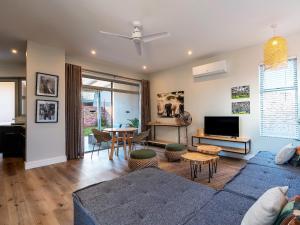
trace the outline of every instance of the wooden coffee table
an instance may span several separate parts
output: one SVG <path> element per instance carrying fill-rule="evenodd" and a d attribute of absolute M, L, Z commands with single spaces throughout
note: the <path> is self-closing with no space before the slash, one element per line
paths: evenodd
<path fill-rule="evenodd" d="M 197 152 L 204 153 L 204 154 L 217 155 L 222 151 L 222 148 L 218 146 L 211 145 L 207 145 L 203 144 L 202 145 L 198 145 L 197 148 Z"/>
<path fill-rule="evenodd" d="M 209 173 L 208 182 L 210 183 L 211 178 L 213 178 L 213 173 L 216 173 L 217 171 L 217 163 L 219 159 L 219 156 L 215 155 L 201 154 L 203 153 L 195 152 L 189 152 L 184 154 L 180 157 L 185 161 L 189 161 L 190 162 L 191 178 L 193 181 L 197 176 L 198 168 L 200 173 L 202 165 L 204 165 L 208 164 L 209 169 Z"/>

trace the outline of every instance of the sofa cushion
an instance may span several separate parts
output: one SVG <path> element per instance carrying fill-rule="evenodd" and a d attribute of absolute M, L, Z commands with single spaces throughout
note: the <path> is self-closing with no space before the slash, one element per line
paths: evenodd
<path fill-rule="evenodd" d="M 213 197 L 213 198 L 208 204 L 198 211 L 194 213 L 193 217 L 185 224 L 187 225 L 240 225 L 244 215 L 251 206 L 255 201 L 246 197 L 237 194 L 231 193 L 225 191 L 221 191 Z"/>
<path fill-rule="evenodd" d="M 275 187 L 268 190 L 255 202 L 247 212 L 244 217 L 242 221 L 241 225 L 273 225 L 281 211 L 287 202 L 287 198 L 286 195 L 288 188 L 287 186 L 283 187 Z"/>
<path fill-rule="evenodd" d="M 190 181 L 174 174 L 168 173 L 156 168 L 146 168 L 116 179 L 91 186 L 77 191 L 73 194 L 73 198 L 76 199 L 80 209 L 75 212 L 75 219 L 77 211 L 84 214 L 88 218 L 92 217 L 91 221 L 97 221 L 93 224 L 128 225 L 133 225 L 154 224 L 158 225 L 184 224 L 196 210 L 198 210 L 209 202 L 217 191 L 207 187 Z"/>
<path fill-rule="evenodd" d="M 248 164 L 245 168 L 240 171 L 240 173 L 225 186 L 225 190 L 245 195 L 254 199 L 258 199 L 265 191 L 273 187 L 280 186 L 289 186 L 288 196 L 290 197 L 295 195 L 299 193 L 300 187 L 300 175 L 291 171 L 272 167 L 268 167 L 254 164 Z"/>
<path fill-rule="evenodd" d="M 254 164 L 269 167 L 275 168 L 292 171 L 299 174 L 300 176 L 300 168 L 296 168 L 288 164 L 284 164 L 280 165 L 275 164 L 275 154 L 272 153 L 267 151 L 260 151 L 252 158 L 248 161 L 248 164 Z"/>
<path fill-rule="evenodd" d="M 275 163 L 278 164 L 282 164 L 286 163 L 292 158 L 295 153 L 296 149 L 292 144 L 289 144 L 281 148 L 278 152 L 275 157 Z"/>
<path fill-rule="evenodd" d="M 156 156 L 156 152 L 154 150 L 146 149 L 140 149 L 142 150 L 137 150 L 133 151 L 130 153 L 130 157 L 134 159 L 148 159 L 152 158 Z"/>

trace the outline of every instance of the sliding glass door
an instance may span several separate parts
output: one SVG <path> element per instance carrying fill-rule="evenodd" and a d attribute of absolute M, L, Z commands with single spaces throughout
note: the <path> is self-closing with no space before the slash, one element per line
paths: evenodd
<path fill-rule="evenodd" d="M 97 129 L 102 130 L 109 127 L 113 127 L 117 128 L 130 126 L 140 128 L 140 103 L 139 84 L 120 81 L 102 80 L 104 79 L 87 76 L 89 77 L 84 76 L 83 79 L 82 102 L 83 124 L 84 146 L 85 152 L 91 152 L 94 141 L 92 129 Z"/>
<path fill-rule="evenodd" d="M 140 103 L 139 86 L 136 86 L 127 84 L 117 83 L 113 83 L 113 87 L 115 91 L 113 93 L 113 123 L 115 127 L 127 127 L 129 126 L 139 128 L 140 118 Z"/>

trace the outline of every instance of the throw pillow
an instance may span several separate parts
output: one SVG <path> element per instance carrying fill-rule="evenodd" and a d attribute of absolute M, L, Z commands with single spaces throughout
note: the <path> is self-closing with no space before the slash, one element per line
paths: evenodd
<path fill-rule="evenodd" d="M 296 167 L 300 166 L 300 155 L 296 154 L 294 154 L 294 155 L 289 162 L 289 164 L 295 167 Z"/>
<path fill-rule="evenodd" d="M 299 155 L 300 155 L 300 146 L 297 146 L 296 149 L 296 154 Z"/>
<path fill-rule="evenodd" d="M 287 225 L 296 224 L 300 224 L 300 217 L 297 218 L 297 210 L 299 213 L 300 207 L 300 197 L 299 195 L 292 198 L 295 200 L 290 201 L 285 205 L 277 219 L 274 225 Z M 299 214 L 298 216 L 300 216 Z"/>
<path fill-rule="evenodd" d="M 276 164 L 283 164 L 287 162 L 292 158 L 295 153 L 296 149 L 292 144 L 289 144 L 280 149 L 278 153 L 276 154 L 275 161 Z"/>
<path fill-rule="evenodd" d="M 275 187 L 268 190 L 252 205 L 245 215 L 241 223 L 241 225 L 273 225 L 282 209 L 285 205 L 287 203 L 287 199 L 286 194 L 288 190 L 287 186 L 283 187 Z"/>

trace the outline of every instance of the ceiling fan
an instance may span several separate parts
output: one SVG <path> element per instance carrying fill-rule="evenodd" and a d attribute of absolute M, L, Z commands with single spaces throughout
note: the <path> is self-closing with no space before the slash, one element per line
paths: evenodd
<path fill-rule="evenodd" d="M 117 37 L 133 41 L 134 44 L 139 55 L 142 55 L 143 47 L 143 43 L 145 43 L 153 41 L 162 38 L 167 37 L 171 34 L 168 32 L 162 32 L 144 35 L 143 36 L 142 29 L 142 25 L 140 21 L 133 21 L 132 24 L 134 28 L 133 32 L 132 32 L 131 36 L 130 36 L 119 34 L 104 31 L 100 31 L 100 33 L 105 35 Z"/>

